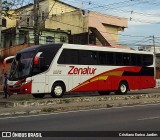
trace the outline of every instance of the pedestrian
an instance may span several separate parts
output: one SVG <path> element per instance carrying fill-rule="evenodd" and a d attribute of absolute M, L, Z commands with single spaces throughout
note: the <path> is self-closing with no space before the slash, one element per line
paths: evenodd
<path fill-rule="evenodd" d="M 6 73 L 4 73 L 4 79 L 3 86 L 3 90 L 5 95 L 4 98 L 7 98 L 8 91 L 7 90 L 7 82 L 8 78 Z"/>

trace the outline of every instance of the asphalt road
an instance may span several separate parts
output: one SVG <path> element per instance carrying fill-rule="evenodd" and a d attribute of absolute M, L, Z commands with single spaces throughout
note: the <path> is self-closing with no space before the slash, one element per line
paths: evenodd
<path fill-rule="evenodd" d="M 93 110 L 77 111 L 67 112 L 55 113 L 46 115 L 17 117 L 5 118 L 0 118 L 0 130 L 7 131 L 41 131 L 156 131 L 160 130 L 160 103 L 155 105 L 136 106 L 128 107 L 115 108 L 107 109 L 99 109 Z"/>
<path fill-rule="evenodd" d="M 122 133 L 126 131 L 159 131 L 160 129 L 160 104 L 155 104 L 151 105 L 142 105 L 136 106 L 124 107 L 105 109 L 106 108 L 101 109 L 85 110 L 77 111 L 63 112 L 48 114 L 38 115 L 26 116 L 12 117 L 4 118 L 0 118 L 0 130 L 3 131 L 32 131 L 61 131 L 57 134 L 62 134 L 62 131 L 69 131 L 69 133 L 72 133 L 72 131 L 82 131 L 86 134 L 87 131 L 121 131 Z M 118 138 L 114 137 L 113 139 L 123 140 L 134 139 L 142 139 L 149 140 L 154 138 L 152 137 L 148 138 L 144 137 L 140 138 L 141 137 L 120 137 Z M 100 136 L 104 134 L 93 132 L 89 136 L 95 135 L 99 135 Z M 107 138 L 97 138 L 99 137 L 93 138 L 88 138 L 88 137 L 85 139 L 94 139 L 98 140 L 101 139 L 105 139 Z M 80 139 L 78 138 L 72 137 L 73 140 L 74 139 Z M 66 138 L 66 137 L 63 139 L 71 139 L 71 138 Z M 109 137 L 108 136 L 107 140 L 112 138 Z M 86 138 L 82 137 L 80 138 L 84 139 Z M 154 139 L 159 139 L 158 137 Z M 160 138 L 160 133 L 159 136 Z M 62 138 L 57 138 L 60 139 Z"/>

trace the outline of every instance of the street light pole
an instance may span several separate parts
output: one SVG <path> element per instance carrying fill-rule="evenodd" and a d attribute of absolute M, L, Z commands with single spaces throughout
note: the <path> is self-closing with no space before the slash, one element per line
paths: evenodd
<path fill-rule="evenodd" d="M 153 34 L 153 42 L 154 52 L 154 56 L 156 54 L 155 43 L 155 38 Z"/>
<path fill-rule="evenodd" d="M 153 36 L 153 41 L 154 53 L 154 59 L 155 63 L 154 72 L 155 73 L 154 76 L 155 80 L 156 78 L 157 73 L 156 75 L 157 71 L 156 73 L 157 70 L 156 66 L 157 58 L 156 60 L 156 55 L 155 42 L 155 38 L 153 34 L 152 38 Z"/>

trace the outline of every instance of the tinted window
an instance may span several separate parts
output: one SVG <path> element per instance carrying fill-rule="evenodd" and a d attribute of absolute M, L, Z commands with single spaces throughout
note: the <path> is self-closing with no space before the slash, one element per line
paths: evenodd
<path fill-rule="evenodd" d="M 116 65 L 120 66 L 118 65 L 123 65 L 123 54 L 121 53 L 115 53 L 116 63 Z"/>
<path fill-rule="evenodd" d="M 130 54 L 124 53 L 123 56 L 123 63 L 125 66 L 129 66 L 130 64 Z"/>
<path fill-rule="evenodd" d="M 93 51 L 79 50 L 79 64 L 84 65 L 96 65 L 97 63 L 97 52 Z"/>
<path fill-rule="evenodd" d="M 134 54 L 126 53 L 112 52 L 108 52 L 98 51 L 100 52 L 94 51 L 84 50 L 80 50 L 64 49 L 61 54 L 59 59 L 58 60 L 58 64 L 71 64 L 88 65 L 98 65 L 96 64 L 103 65 L 109 65 L 116 66 L 114 65 L 121 66 L 148 66 L 153 64 L 153 57 L 152 55 L 142 54 Z M 48 54 L 45 58 L 49 57 L 50 52 L 46 53 Z M 49 61 L 48 61 L 49 63 L 51 62 Z M 51 58 L 53 58 L 52 56 Z"/>
<path fill-rule="evenodd" d="M 40 49 L 39 48 L 39 52 L 43 52 L 42 53 L 40 56 L 40 60 L 37 65 L 34 65 L 32 73 L 34 75 L 41 73 L 47 70 L 49 67 L 51 63 L 59 49 L 59 47 L 53 46 L 46 46 L 44 47 Z"/>
<path fill-rule="evenodd" d="M 137 64 L 137 55 L 135 54 L 131 54 L 131 64 L 132 66 L 136 66 Z"/>
<path fill-rule="evenodd" d="M 78 50 L 64 49 L 62 52 L 58 61 L 58 64 L 78 64 Z"/>
<path fill-rule="evenodd" d="M 148 66 L 153 64 L 153 56 L 151 55 L 146 55 L 148 54 L 144 55 L 143 56 L 143 64 L 144 66 Z"/>
<path fill-rule="evenodd" d="M 105 52 L 99 52 L 99 64 L 102 65 L 106 65 L 107 63 L 107 56 Z"/>
<path fill-rule="evenodd" d="M 137 64 L 138 66 L 142 66 L 142 55 L 141 54 L 137 54 Z"/>
<path fill-rule="evenodd" d="M 114 65 L 114 53 L 112 52 L 99 52 L 99 64 L 102 65 Z"/>

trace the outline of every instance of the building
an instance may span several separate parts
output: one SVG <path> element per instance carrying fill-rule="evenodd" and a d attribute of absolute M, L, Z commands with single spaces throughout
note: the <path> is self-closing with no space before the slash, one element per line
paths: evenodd
<path fill-rule="evenodd" d="M 20 27 L 22 28 L 15 27 L 11 27 L 13 28 L 9 28 L 2 31 L 2 42 L 3 48 L 11 47 L 13 46 L 20 45 L 28 43 L 34 44 L 34 31 L 33 27 Z M 66 31 L 50 29 L 44 28 L 40 33 L 39 42 L 40 44 L 55 43 L 68 43 L 68 36 L 70 35 L 70 31 Z"/>
<path fill-rule="evenodd" d="M 124 18 L 99 13 L 91 11 L 85 11 L 60 1 L 61 0 L 40 0 L 38 8 L 38 16 L 36 19 L 38 22 L 39 39 L 41 44 L 59 42 L 63 43 L 84 44 L 93 44 L 97 45 L 110 46 L 120 48 L 118 44 L 118 33 L 124 30 L 128 25 L 128 20 Z M 6 27 L 3 28 L 2 35 L 2 40 L 3 48 L 1 48 L 0 53 L 1 63 L 4 58 L 8 56 L 13 55 L 20 49 L 33 45 L 34 36 L 35 16 L 36 11 L 33 4 L 29 4 L 20 8 L 10 11 L 9 17 L 4 17 L 6 21 Z"/>
<path fill-rule="evenodd" d="M 69 43 L 88 44 L 96 44 L 106 46 L 120 47 L 116 44 L 118 44 L 118 32 L 120 31 L 124 31 L 124 29 L 128 26 L 128 22 L 127 19 L 123 18 L 95 12 L 91 11 L 85 11 L 60 1 L 61 0 L 40 0 L 39 7 L 39 14 L 38 18 L 39 22 L 39 29 L 37 30 L 41 31 L 47 29 L 51 29 L 65 31 L 70 31 L 71 35 L 71 37 L 69 37 Z M 35 13 L 33 4 L 28 4 L 28 5 L 21 7 L 18 9 L 14 10 L 13 19 L 11 24 L 11 21 L 7 19 L 7 28 L 11 26 L 8 25 L 14 25 L 12 26 L 15 27 L 15 23 L 17 28 L 22 28 L 24 27 L 33 28 L 35 22 L 34 21 L 34 15 Z M 83 42 L 78 41 L 77 43 L 75 38 L 79 39 L 80 36 L 82 41 Z M 86 34 L 88 34 L 87 41 L 82 40 L 86 39 Z M 95 39 L 96 37 L 96 41 L 95 43 Z M 74 40 L 71 39 L 74 38 Z"/>

